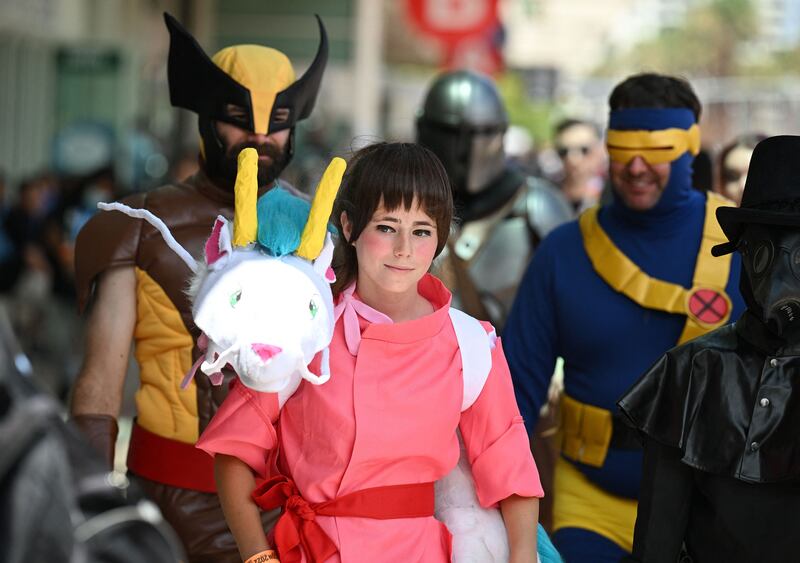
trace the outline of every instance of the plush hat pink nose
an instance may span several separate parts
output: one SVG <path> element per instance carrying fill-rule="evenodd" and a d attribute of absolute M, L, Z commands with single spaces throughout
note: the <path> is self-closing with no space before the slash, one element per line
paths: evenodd
<path fill-rule="evenodd" d="M 281 347 L 274 346 L 267 344 L 261 344 L 255 343 L 250 345 L 255 353 L 256 352 L 263 361 L 267 361 L 282 351 Z"/>

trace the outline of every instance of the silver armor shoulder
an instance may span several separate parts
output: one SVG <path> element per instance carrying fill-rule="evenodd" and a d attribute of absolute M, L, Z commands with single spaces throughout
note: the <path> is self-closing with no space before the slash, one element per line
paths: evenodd
<path fill-rule="evenodd" d="M 558 226 L 574 218 L 574 212 L 566 199 L 556 187 L 546 180 L 531 175 L 527 179 L 527 196 L 519 201 L 525 205 L 524 213 L 527 217 L 530 226 L 541 239 Z"/>

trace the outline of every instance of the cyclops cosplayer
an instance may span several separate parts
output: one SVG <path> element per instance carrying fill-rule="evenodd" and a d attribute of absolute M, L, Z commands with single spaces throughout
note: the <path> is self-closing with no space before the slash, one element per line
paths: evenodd
<path fill-rule="evenodd" d="M 615 107 L 613 93 L 607 142 L 615 196 L 610 204 L 588 210 L 576 221 L 558 228 L 542 243 L 522 283 L 505 332 L 509 361 L 521 410 L 530 433 L 547 398 L 548 385 L 556 358 L 563 357 L 565 391 L 561 406 L 560 439 L 562 453 L 555 470 L 553 527 L 555 544 L 568 561 L 615 561 L 631 550 L 643 452 L 635 434 L 616 413 L 616 401 L 654 360 L 673 346 L 711 330 L 738 316 L 742 304 L 735 287 L 739 262 L 711 257 L 710 248 L 725 239 L 713 213 L 727 202 L 710 193 L 707 197 L 691 187 L 691 163 L 700 146 L 696 112 L 686 107 Z M 639 186 L 641 176 L 653 177 L 655 167 L 665 179 L 655 197 L 651 186 Z M 625 82 L 648 80 L 653 75 L 640 75 Z"/>
<path fill-rule="evenodd" d="M 598 216 L 600 209 L 596 206 L 583 214 L 579 220 L 584 249 L 597 276 L 612 290 L 624 296 L 638 306 L 635 315 L 640 318 L 652 310 L 679 316 L 661 329 L 666 342 L 681 343 L 720 326 L 730 319 L 732 304 L 726 290 L 729 281 L 730 259 L 716 260 L 710 254 L 711 247 L 725 239 L 715 217 L 715 210 L 728 202 L 710 193 L 706 199 L 702 235 L 691 281 L 685 286 L 681 283 L 646 273 L 651 270 L 631 259 L 613 240 L 613 222 L 605 230 Z M 562 456 L 578 465 L 578 472 L 566 461 L 561 462 L 563 479 L 556 479 L 556 499 L 562 494 L 564 512 L 558 509 L 558 499 L 554 516 L 555 528 L 576 526 L 595 531 L 612 540 L 624 540 L 623 548 L 630 551 L 636 507 L 635 499 L 621 501 L 584 477 L 603 472 L 609 448 L 623 450 L 626 456 L 641 455 L 637 443 L 626 426 L 620 424 L 613 405 L 597 405 L 581 396 L 572 397 L 568 388 L 562 400 Z M 650 164 L 671 163 L 670 179 L 653 213 L 660 207 L 669 213 L 670 203 L 679 207 L 682 198 L 692 195 L 680 192 L 693 189 L 687 180 L 691 177 L 691 163 L 700 146 L 699 127 L 689 109 L 637 109 L 614 110 L 610 116 L 607 147 L 611 161 L 626 163 L 638 155 Z M 572 511 L 569 505 L 571 495 L 585 495 L 586 499 L 608 504 L 625 527 L 594 520 L 597 516 L 584 512 L 578 503 Z M 650 261 L 654 258 L 671 262 L 670 255 L 651 256 Z M 682 324 L 679 337 L 675 341 L 674 330 L 677 323 Z M 631 477 L 638 481 L 639 466 L 634 465 Z M 636 379 L 636 371 L 627 372 L 629 382 Z M 613 460 L 609 460 L 609 472 L 615 471 Z M 582 475 L 581 466 L 592 467 Z M 674 251 L 685 252 L 685 247 L 678 246 Z M 667 325 L 671 334 L 666 339 Z"/>

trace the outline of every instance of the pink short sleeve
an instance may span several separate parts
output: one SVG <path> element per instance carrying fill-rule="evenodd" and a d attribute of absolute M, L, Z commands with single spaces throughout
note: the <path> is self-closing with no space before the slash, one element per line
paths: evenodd
<path fill-rule="evenodd" d="M 277 394 L 255 392 L 242 385 L 238 380 L 234 380 L 228 395 L 198 440 L 196 447 L 211 455 L 222 454 L 233 456 L 243 461 L 261 478 L 267 478 L 270 452 L 277 446 L 277 437 L 274 425 L 279 413 Z"/>
<path fill-rule="evenodd" d="M 509 370 L 499 338 L 492 353 L 492 368 L 480 395 L 472 406 L 462 413 L 460 427 L 475 480 L 477 496 L 482 506 L 489 507 L 514 494 L 525 497 L 544 497 L 536 465 L 531 453 L 528 437 L 516 403 Z"/>

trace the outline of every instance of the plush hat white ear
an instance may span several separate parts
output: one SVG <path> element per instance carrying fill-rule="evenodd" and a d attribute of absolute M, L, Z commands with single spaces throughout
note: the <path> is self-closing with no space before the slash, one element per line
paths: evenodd
<path fill-rule="evenodd" d="M 222 268 L 227 262 L 232 252 L 232 247 L 229 223 L 224 217 L 218 216 L 214 224 L 211 235 L 205 245 L 205 255 L 206 263 L 210 269 L 215 270 Z"/>
<path fill-rule="evenodd" d="M 334 283 L 336 280 L 335 274 L 331 266 L 334 248 L 334 244 L 330 233 L 326 233 L 325 242 L 322 250 L 319 255 L 313 262 L 313 268 L 319 275 L 324 277 L 329 283 Z"/>

